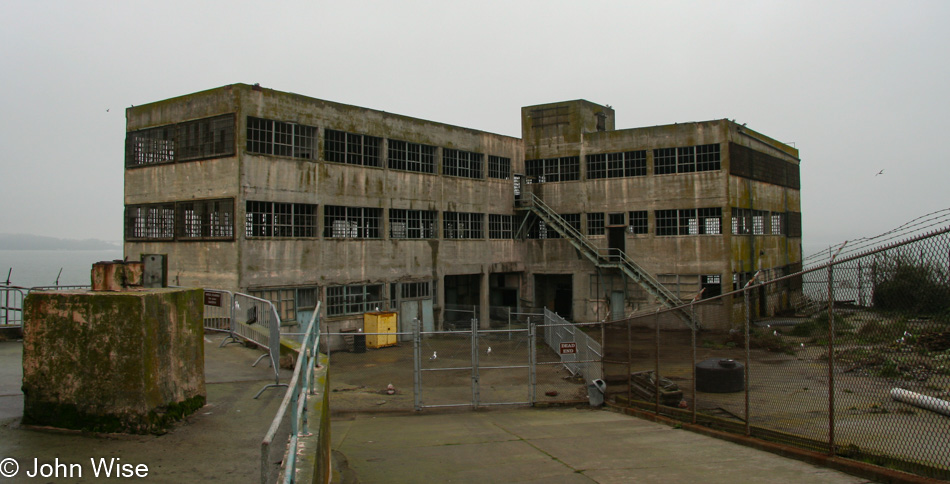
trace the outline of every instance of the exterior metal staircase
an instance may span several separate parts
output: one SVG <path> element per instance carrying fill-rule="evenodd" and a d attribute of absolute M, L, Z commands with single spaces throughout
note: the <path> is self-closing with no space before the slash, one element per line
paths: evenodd
<path fill-rule="evenodd" d="M 526 232 L 531 214 L 538 217 L 549 228 L 554 230 L 571 243 L 577 250 L 598 267 L 618 269 L 627 277 L 638 284 L 663 305 L 674 309 L 674 313 L 691 328 L 699 330 L 699 325 L 684 308 L 686 304 L 637 264 L 629 256 L 619 249 L 604 249 L 596 246 L 580 232 L 549 207 L 538 196 L 526 191 L 516 200 L 514 209 L 527 212 L 518 233 L 518 237 L 523 237 Z"/>

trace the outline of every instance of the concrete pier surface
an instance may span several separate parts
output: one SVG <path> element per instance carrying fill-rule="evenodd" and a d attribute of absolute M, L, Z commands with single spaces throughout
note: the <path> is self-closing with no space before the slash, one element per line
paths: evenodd
<path fill-rule="evenodd" d="M 566 408 L 539 409 L 512 408 L 481 411 L 460 411 L 398 416 L 353 414 L 333 419 L 332 447 L 346 456 L 348 465 L 361 483 L 523 483 L 536 482 L 559 483 L 786 483 L 864 483 L 868 480 L 713 438 L 605 410 Z"/>
<path fill-rule="evenodd" d="M 207 405 L 163 435 L 83 434 L 79 432 L 33 429 L 20 426 L 24 398 L 20 390 L 22 343 L 14 341 L 0 342 L 0 461 L 13 458 L 19 467 L 16 477 L 10 478 L 0 477 L 0 482 L 93 482 L 109 480 L 100 472 L 98 479 L 94 474 L 93 463 L 102 459 L 120 465 L 131 464 L 133 472 L 140 463 L 149 468 L 144 482 L 167 483 L 194 482 L 224 482 L 243 483 L 260 482 L 260 444 L 286 391 L 283 387 L 266 390 L 257 401 L 252 396 L 265 385 L 274 382 L 273 371 L 264 360 L 254 368 L 250 366 L 262 352 L 236 344 L 218 347 L 224 335 L 208 333 L 205 337 L 205 374 L 208 394 Z M 50 464 L 46 469 L 60 475 L 28 477 L 35 465 L 34 458 L 39 465 Z M 12 463 L 0 463 L 0 472 L 12 470 Z M 282 382 L 289 381 L 290 373 L 283 369 Z"/>
<path fill-rule="evenodd" d="M 340 466 L 346 461 L 350 472 L 335 474 L 337 482 L 388 483 L 432 483 L 555 482 L 559 483 L 702 482 L 761 482 L 864 483 L 863 479 L 739 445 L 604 410 L 569 408 L 498 408 L 487 410 L 430 410 L 420 413 L 337 413 L 332 420 L 331 442 Z M 146 483 L 212 482 L 259 483 L 260 443 L 284 394 L 284 388 L 267 390 L 257 401 L 251 397 L 274 378 L 265 361 L 253 369 L 250 365 L 262 352 L 234 344 L 219 348 L 223 335 L 208 334 L 205 340 L 208 405 L 163 435 L 97 435 L 25 428 L 19 425 L 23 397 L 19 390 L 21 342 L 0 342 L 0 471 L 10 471 L 9 458 L 17 461 L 18 473 L 14 478 L 0 478 L 0 482 L 96 482 L 108 478 L 94 476 L 93 461 L 114 459 L 132 472 L 142 463 L 148 468 Z M 61 474 L 45 478 L 28 476 L 36 465 L 33 461 Z M 289 380 L 289 372 L 283 371 L 282 381 Z"/>

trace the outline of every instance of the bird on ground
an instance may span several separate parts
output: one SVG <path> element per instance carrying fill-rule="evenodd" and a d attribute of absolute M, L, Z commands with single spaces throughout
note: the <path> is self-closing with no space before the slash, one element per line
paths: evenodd
<path fill-rule="evenodd" d="M 387 387 L 386 393 L 390 395 L 393 395 L 395 392 L 395 388 L 393 384 L 391 383 L 389 383 Z"/>
<path fill-rule="evenodd" d="M 437 353 L 438 352 L 434 351 L 432 356 L 428 359 L 431 360 L 429 361 L 437 359 Z"/>
<path fill-rule="evenodd" d="M 487 349 L 487 353 L 489 356 L 492 352 L 492 350 L 490 346 Z"/>

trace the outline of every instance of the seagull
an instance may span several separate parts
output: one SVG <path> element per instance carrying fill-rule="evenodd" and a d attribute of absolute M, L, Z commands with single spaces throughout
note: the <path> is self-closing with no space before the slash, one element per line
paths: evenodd
<path fill-rule="evenodd" d="M 884 171 L 883 169 L 879 171 L 875 176 L 881 175 L 885 172 Z"/>
<path fill-rule="evenodd" d="M 773 335 L 776 336 L 780 335 L 779 334 L 777 330 L 775 331 L 773 331 Z"/>
<path fill-rule="evenodd" d="M 437 353 L 438 352 L 434 351 L 432 356 L 428 359 L 431 360 L 429 361 L 437 359 Z"/>
<path fill-rule="evenodd" d="M 395 388 L 393 384 L 391 383 L 389 383 L 387 387 L 386 393 L 390 395 L 393 395 L 395 392 Z"/>
<path fill-rule="evenodd" d="M 492 351 L 491 347 L 489 346 L 487 349 L 487 354 L 490 355 Z"/>

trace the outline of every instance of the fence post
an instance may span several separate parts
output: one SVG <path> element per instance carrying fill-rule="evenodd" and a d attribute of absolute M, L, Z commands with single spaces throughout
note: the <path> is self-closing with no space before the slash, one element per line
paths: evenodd
<path fill-rule="evenodd" d="M 534 406 L 536 394 L 536 369 L 537 365 L 536 344 L 536 325 L 530 322 L 530 318 L 528 318 L 528 328 L 529 362 L 529 406 Z"/>
<path fill-rule="evenodd" d="M 477 410 L 479 403 L 479 385 L 478 362 L 478 328 L 479 320 L 473 316 L 471 323 L 471 346 L 472 382 L 473 408 Z"/>
<path fill-rule="evenodd" d="M 745 374 L 745 436 L 751 436 L 750 419 L 750 378 L 751 374 L 750 367 L 751 360 L 750 341 L 750 330 L 752 317 L 749 292 L 751 291 L 752 283 L 754 282 L 754 278 L 747 284 L 743 293 L 746 314 L 745 323 L 745 349 L 746 353 Z"/>
<path fill-rule="evenodd" d="M 691 319 L 694 323 L 691 327 L 692 362 L 692 397 L 691 422 L 696 425 L 697 419 L 697 414 L 698 398 L 696 388 L 696 368 L 697 360 L 696 329 L 697 327 L 695 315 L 695 305 L 696 299 L 695 297 L 690 306 Z"/>
<path fill-rule="evenodd" d="M 828 267 L 828 320 L 829 324 L 828 337 L 828 359 L 829 399 L 828 403 L 829 407 L 829 455 L 835 455 L 835 400 L 834 393 L 835 389 L 834 380 L 834 346 L 835 341 L 834 320 L 833 272 L 834 255 L 831 262 Z"/>
<path fill-rule="evenodd" d="M 829 334 L 828 353 L 829 401 L 829 455 L 835 455 L 835 400 L 834 393 L 835 389 L 834 370 L 835 331 L 834 326 L 834 303 L 833 280 L 833 268 L 835 259 L 848 242 L 846 240 L 832 255 L 828 265 L 828 304 Z"/>
<path fill-rule="evenodd" d="M 413 373 L 414 389 L 414 407 L 416 411 L 421 411 L 421 344 L 420 321 L 418 318 L 414 318 L 412 323 L 413 341 L 413 363 L 414 369 Z"/>
<path fill-rule="evenodd" d="M 655 372 L 654 376 L 655 396 L 655 413 L 659 416 L 660 404 L 660 340 L 659 317 L 659 307 L 655 313 Z"/>

